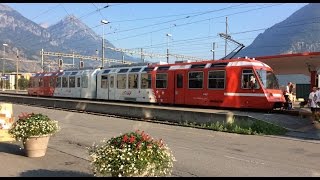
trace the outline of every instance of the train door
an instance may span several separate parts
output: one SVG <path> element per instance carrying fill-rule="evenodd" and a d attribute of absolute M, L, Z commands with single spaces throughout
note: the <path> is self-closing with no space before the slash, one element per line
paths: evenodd
<path fill-rule="evenodd" d="M 174 103 L 177 104 L 184 104 L 185 102 L 185 86 L 184 84 L 185 74 L 183 70 L 176 70 L 175 73 L 175 77 L 174 96 Z"/>
<path fill-rule="evenodd" d="M 115 96 L 116 88 L 115 82 L 116 78 L 114 73 L 112 74 L 110 74 L 109 77 L 109 89 L 108 94 L 109 100 L 115 100 Z"/>

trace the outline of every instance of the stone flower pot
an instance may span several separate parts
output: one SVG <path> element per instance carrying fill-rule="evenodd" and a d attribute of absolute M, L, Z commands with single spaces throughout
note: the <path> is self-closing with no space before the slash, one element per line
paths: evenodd
<path fill-rule="evenodd" d="M 46 136 L 33 136 L 28 138 L 24 140 L 23 139 L 23 143 L 25 151 L 27 157 L 43 157 L 46 153 L 47 148 L 50 136 L 48 135 Z"/>

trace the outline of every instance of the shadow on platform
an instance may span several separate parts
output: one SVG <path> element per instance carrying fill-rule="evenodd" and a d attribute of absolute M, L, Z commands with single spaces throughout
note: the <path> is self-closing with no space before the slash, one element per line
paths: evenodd
<path fill-rule="evenodd" d="M 20 173 L 20 177 L 93 177 L 93 175 L 88 173 L 78 172 L 80 171 L 75 171 L 57 170 L 53 170 L 40 169 L 36 170 L 30 170 Z"/>
<path fill-rule="evenodd" d="M 2 152 L 10 154 L 19 155 L 24 156 L 24 152 L 19 145 L 8 142 L 0 142 L 0 152 Z"/>

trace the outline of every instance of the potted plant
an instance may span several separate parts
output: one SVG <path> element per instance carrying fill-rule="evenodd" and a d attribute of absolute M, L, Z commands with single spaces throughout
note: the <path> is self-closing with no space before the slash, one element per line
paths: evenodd
<path fill-rule="evenodd" d="M 14 122 L 8 132 L 10 135 L 18 141 L 22 141 L 25 150 L 28 157 L 41 157 L 45 155 L 48 143 L 50 136 L 59 131 L 60 127 L 58 125 L 58 121 L 52 120 L 47 116 L 40 113 L 39 114 L 31 113 L 30 114 L 26 113 L 22 113 L 17 121 Z"/>
<path fill-rule="evenodd" d="M 100 145 L 93 144 L 93 146 L 88 148 L 92 169 L 95 176 L 115 176 L 119 177 L 123 176 L 127 177 L 140 176 L 166 176 L 171 175 L 172 170 L 175 159 L 171 151 L 162 140 L 155 140 L 147 134 L 139 131 L 131 132 L 107 140 L 103 140 Z"/>

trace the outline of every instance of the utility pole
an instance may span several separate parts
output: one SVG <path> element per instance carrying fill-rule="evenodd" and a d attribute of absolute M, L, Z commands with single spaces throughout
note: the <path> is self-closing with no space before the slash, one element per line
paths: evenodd
<path fill-rule="evenodd" d="M 228 25 L 228 17 L 226 17 L 226 34 L 228 37 L 228 29 L 227 31 L 228 27 L 227 29 Z M 225 39 L 225 57 L 227 54 L 227 39 Z"/>
<path fill-rule="evenodd" d="M 5 78 L 4 80 L 5 74 L 5 47 L 9 45 L 7 44 L 3 44 L 4 49 L 3 56 L 3 64 L 2 79 L 2 91 L 5 91 L 5 87 L 4 89 L 5 83 Z"/>
<path fill-rule="evenodd" d="M 141 59 L 143 63 L 145 62 L 143 52 L 143 48 L 141 48 Z"/>
<path fill-rule="evenodd" d="M 122 63 L 124 63 L 124 52 L 122 52 Z"/>
<path fill-rule="evenodd" d="M 104 66 L 104 53 L 105 49 L 104 40 L 104 25 L 102 25 L 103 27 L 102 40 L 102 64 L 101 65 L 103 69 Z"/>
<path fill-rule="evenodd" d="M 106 20 L 101 20 L 103 30 L 102 35 L 102 64 L 101 65 L 103 69 L 104 65 L 104 59 L 105 53 L 104 55 L 105 51 L 104 53 L 105 48 L 104 37 L 104 25 L 109 23 L 111 23 Z"/>
<path fill-rule="evenodd" d="M 41 67 L 43 73 L 44 71 L 44 58 L 43 54 L 44 50 L 42 48 L 41 53 Z"/>
<path fill-rule="evenodd" d="M 74 60 L 74 51 L 73 53 L 73 58 L 72 56 L 73 60 L 73 69 L 74 67 L 74 63 L 75 65 Z"/>
<path fill-rule="evenodd" d="M 166 34 L 167 38 L 167 63 L 169 63 L 169 37 L 173 37 L 172 36 L 171 34 Z"/>
<path fill-rule="evenodd" d="M 16 77 L 16 88 L 15 89 L 17 94 L 18 92 L 18 70 L 19 58 L 18 51 L 17 49 L 17 54 L 16 67 L 16 74 L 17 72 Z"/>

